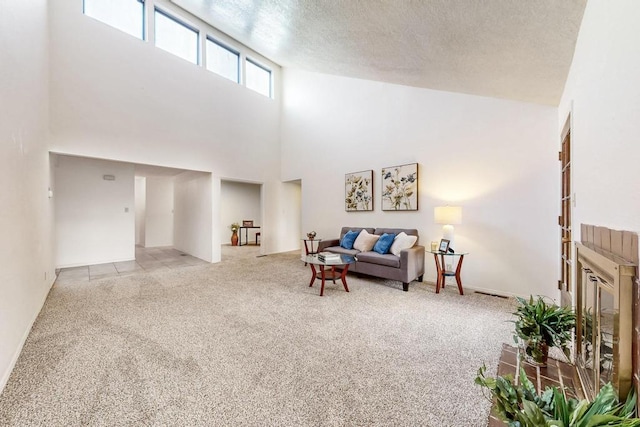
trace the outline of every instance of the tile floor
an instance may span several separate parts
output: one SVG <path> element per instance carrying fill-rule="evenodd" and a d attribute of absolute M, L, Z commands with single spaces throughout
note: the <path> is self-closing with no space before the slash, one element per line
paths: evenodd
<path fill-rule="evenodd" d="M 135 247 L 135 260 L 121 262 L 91 265 L 85 266 L 59 269 L 56 283 L 89 281 L 108 277 L 129 275 L 155 271 L 172 269 L 204 264 L 209 264 L 206 261 L 183 253 L 171 247 L 143 248 L 141 247 Z"/>

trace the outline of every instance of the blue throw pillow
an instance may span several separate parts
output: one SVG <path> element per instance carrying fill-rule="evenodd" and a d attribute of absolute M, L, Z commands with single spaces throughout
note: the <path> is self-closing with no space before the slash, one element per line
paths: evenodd
<path fill-rule="evenodd" d="M 392 234 L 383 233 L 374 246 L 372 250 L 380 254 L 385 254 L 389 252 L 389 250 L 393 243 L 395 238 L 395 234 L 391 233 Z"/>
<path fill-rule="evenodd" d="M 343 237 L 341 243 L 340 241 L 340 245 L 342 248 L 349 249 L 353 249 L 353 245 L 360 232 L 359 231 L 355 231 L 349 230 Z"/>

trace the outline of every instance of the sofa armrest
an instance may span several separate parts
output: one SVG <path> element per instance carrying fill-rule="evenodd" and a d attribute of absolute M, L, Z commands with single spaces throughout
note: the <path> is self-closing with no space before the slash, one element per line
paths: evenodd
<path fill-rule="evenodd" d="M 339 239 L 331 239 L 327 240 L 321 240 L 318 245 L 318 252 L 324 251 L 325 248 L 333 246 L 338 246 L 339 244 Z"/>
<path fill-rule="evenodd" d="M 403 281 L 405 282 L 409 282 L 424 275 L 425 267 L 425 247 L 420 245 L 416 245 L 411 248 L 400 252 L 400 265 L 406 275 Z"/>

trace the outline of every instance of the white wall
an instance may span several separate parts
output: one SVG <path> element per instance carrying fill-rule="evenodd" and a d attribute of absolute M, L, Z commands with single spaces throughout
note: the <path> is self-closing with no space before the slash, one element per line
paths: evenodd
<path fill-rule="evenodd" d="M 217 234 L 212 234 L 213 222 L 213 206 L 212 202 L 214 194 L 219 197 L 219 191 L 213 191 L 211 174 L 192 172 L 185 172 L 175 176 L 174 187 L 174 247 L 186 253 L 210 262 L 220 262 L 220 251 L 219 244 L 214 245 L 214 239 L 219 238 Z"/>
<path fill-rule="evenodd" d="M 129 260 L 135 259 L 135 228 L 134 165 L 126 163 L 66 156 L 57 156 L 54 163 L 56 188 L 55 213 L 56 267 L 65 267 L 96 264 Z M 111 181 L 103 179 L 103 175 L 113 175 L 116 179 Z"/>
<path fill-rule="evenodd" d="M 282 200 L 286 201 L 280 208 L 280 212 L 278 216 L 280 220 L 280 230 L 284 230 L 284 234 L 280 239 L 285 242 L 288 247 L 295 248 L 300 248 L 302 252 L 303 245 L 301 240 L 311 229 L 304 231 L 302 228 L 302 215 L 301 211 L 302 203 L 302 188 L 300 180 L 283 183 L 282 188 L 283 195 Z"/>
<path fill-rule="evenodd" d="M 135 236 L 136 234 L 135 244 L 143 247 L 145 246 L 145 232 L 146 198 L 146 178 L 136 176 L 135 179 L 134 189 L 135 197 Z"/>
<path fill-rule="evenodd" d="M 320 238 L 336 238 L 341 226 L 410 227 L 420 229 L 420 243 L 426 245 L 441 238 L 441 227 L 434 224 L 433 207 L 446 204 L 460 204 L 463 208 L 463 223 L 456 227 L 456 249 L 470 251 L 462 271 L 465 286 L 505 293 L 556 295 L 559 245 L 557 223 L 559 199 L 557 111 L 552 107 L 415 88 L 286 69 L 284 75 L 282 142 L 283 146 L 283 180 L 302 179 L 302 229 L 317 231 Z M 419 210 L 415 212 L 382 212 L 380 206 L 381 167 L 419 162 Z M 344 206 L 344 173 L 374 169 L 374 212 L 346 213 Z M 427 260 L 427 278 L 435 280 L 435 267 L 430 256 Z"/>
<path fill-rule="evenodd" d="M 51 66 L 51 143 L 54 150 L 61 153 L 210 172 L 218 179 L 269 183 L 277 186 L 280 178 L 280 68 L 264 59 L 264 63 L 273 67 L 276 99 L 267 98 L 155 47 L 152 42 L 141 41 L 82 14 L 82 0 L 50 2 Z M 274 230 L 280 199 L 269 198 L 264 201 L 263 227 Z M 216 223 L 211 232 L 220 246 L 220 216 L 214 216 Z M 214 191 L 211 205 L 220 208 L 219 194 Z M 286 246 L 276 241 L 271 248 L 278 251 Z M 169 2 L 161 2 L 170 10 L 178 10 Z M 204 23 L 190 19 L 202 28 L 208 28 Z M 154 2 L 150 0 L 146 4 L 151 8 Z"/>
<path fill-rule="evenodd" d="M 48 43 L 47 2 L 43 0 L 3 2 L 0 7 L 0 148 L 0 233 L 2 240 L 0 247 L 0 393 L 4 387 L 30 329 L 43 304 L 55 276 L 52 230 L 53 212 L 53 199 L 48 199 L 48 190 L 51 184 L 47 136 L 48 118 Z"/>
<path fill-rule="evenodd" d="M 257 184 L 228 181 L 221 181 L 221 197 L 220 201 L 222 206 L 221 215 L 220 233 L 223 237 L 222 244 L 229 244 L 231 235 L 230 226 L 233 222 L 242 225 L 242 220 L 254 220 L 254 225 L 259 226 L 262 224 L 261 215 L 261 185 Z M 249 242 L 255 242 L 255 236 L 257 230 L 248 230 L 248 238 Z M 243 229 L 243 243 L 245 243 L 245 232 Z M 224 236 L 228 236 L 228 240 L 224 241 Z"/>
<path fill-rule="evenodd" d="M 146 177 L 146 199 L 145 222 L 145 247 L 151 247 L 172 246 L 174 241 L 174 184 L 173 177 Z"/>
<path fill-rule="evenodd" d="M 579 223 L 585 223 L 638 232 L 640 228 L 640 194 L 638 182 L 638 172 L 640 164 L 640 145 L 638 141 L 640 130 L 640 52 L 638 41 L 638 23 L 640 19 L 640 2 L 629 0 L 616 1 L 590 0 L 587 4 L 577 43 L 573 61 L 559 110 L 559 122 L 563 124 L 573 104 L 572 121 L 572 163 L 573 185 L 576 206 L 573 211 L 574 240 L 580 241 Z"/>

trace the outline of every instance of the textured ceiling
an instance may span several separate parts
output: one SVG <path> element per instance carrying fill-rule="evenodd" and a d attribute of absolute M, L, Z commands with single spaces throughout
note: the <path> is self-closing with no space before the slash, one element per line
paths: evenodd
<path fill-rule="evenodd" d="M 558 105 L 569 69 L 586 0 L 171 0 L 179 6 L 280 65 L 325 73 L 434 89 L 554 105 Z"/>

